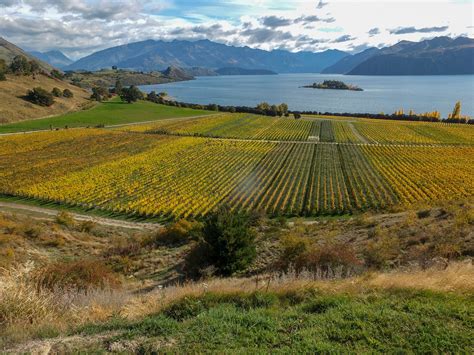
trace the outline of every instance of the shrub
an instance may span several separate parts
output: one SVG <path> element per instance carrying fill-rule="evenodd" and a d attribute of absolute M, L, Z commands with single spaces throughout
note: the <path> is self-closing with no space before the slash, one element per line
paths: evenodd
<path fill-rule="evenodd" d="M 295 267 L 297 271 L 301 271 L 306 270 L 320 277 L 327 278 L 343 276 L 350 276 L 353 270 L 360 266 L 361 262 L 357 258 L 354 250 L 346 244 L 334 242 L 312 247 L 301 255 L 296 261 Z"/>
<path fill-rule="evenodd" d="M 63 96 L 62 92 L 59 88 L 55 87 L 54 89 L 53 87 L 52 94 L 55 97 L 61 97 Z"/>
<path fill-rule="evenodd" d="M 75 221 L 73 217 L 68 212 L 62 211 L 58 213 L 58 214 L 56 217 L 56 222 L 61 225 L 68 227 L 72 227 L 75 225 Z"/>
<path fill-rule="evenodd" d="M 60 80 L 64 79 L 65 75 L 59 71 L 55 69 L 53 69 L 50 74 L 53 78 L 60 79 Z"/>
<path fill-rule="evenodd" d="M 93 289 L 97 289 L 114 288 L 118 287 L 120 283 L 117 277 L 102 262 L 89 260 L 80 260 L 71 262 L 58 262 L 47 265 L 35 271 L 33 277 L 39 289 L 60 290 L 66 290 L 87 291 Z"/>
<path fill-rule="evenodd" d="M 391 237 L 379 229 L 375 229 L 375 239 L 368 242 L 366 247 L 364 251 L 364 257 L 366 265 L 370 267 L 377 268 L 383 268 L 391 265 L 400 255 L 400 247 L 398 238 L 395 236 Z"/>
<path fill-rule="evenodd" d="M 135 86 L 133 85 L 128 88 L 123 88 L 121 91 L 120 98 L 124 101 L 128 103 L 136 102 L 136 101 L 144 99 L 144 94 Z"/>
<path fill-rule="evenodd" d="M 276 269 L 282 272 L 294 271 L 298 274 L 305 271 L 310 272 L 312 275 L 325 278 L 349 276 L 352 271 L 360 267 L 361 263 L 353 249 L 345 244 L 333 241 L 327 241 L 317 245 L 308 238 L 297 234 L 289 234 L 282 238 L 280 246 L 280 256 L 276 263 Z"/>
<path fill-rule="evenodd" d="M 298 235 L 288 234 L 282 238 L 280 246 L 281 250 L 280 256 L 277 262 L 276 268 L 281 271 L 287 272 L 290 268 L 294 266 L 297 261 L 302 255 L 308 251 L 310 243 L 308 238 L 302 237 Z"/>
<path fill-rule="evenodd" d="M 4 59 L 0 59 L 0 81 L 5 81 L 6 79 L 6 78 L 5 74 L 7 70 L 7 66 L 5 61 Z"/>
<path fill-rule="evenodd" d="M 189 254 L 187 260 L 187 270 L 189 274 L 199 274 L 199 270 L 202 270 L 211 265 L 215 266 L 217 273 L 221 275 L 227 276 L 243 270 L 250 265 L 256 255 L 255 234 L 251 227 L 251 218 L 247 213 L 241 212 L 232 212 L 229 208 L 225 207 L 215 212 L 210 214 L 205 218 L 199 242 Z"/>
<path fill-rule="evenodd" d="M 62 94 L 63 97 L 68 98 L 73 98 L 74 96 L 73 92 L 72 91 L 68 89 L 64 89 L 63 93 Z"/>
<path fill-rule="evenodd" d="M 92 221 L 83 221 L 79 226 L 79 231 L 87 233 L 91 233 L 94 229 L 96 227 L 96 223 L 95 223 Z"/>
<path fill-rule="evenodd" d="M 51 106 L 54 102 L 54 100 L 53 95 L 44 89 L 40 87 L 36 87 L 35 89 L 29 90 L 27 94 L 26 99 L 31 102 L 38 105 L 47 107 Z"/>
<path fill-rule="evenodd" d="M 161 230 L 149 241 L 158 246 L 172 246 L 184 244 L 190 240 L 197 238 L 200 230 L 200 224 L 186 220 L 182 219 L 169 227 Z"/>

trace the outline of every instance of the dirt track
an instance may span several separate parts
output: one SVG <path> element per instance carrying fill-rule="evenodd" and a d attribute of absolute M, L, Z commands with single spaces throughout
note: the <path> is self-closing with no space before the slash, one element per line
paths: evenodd
<path fill-rule="evenodd" d="M 127 221 L 115 219 L 85 215 L 85 214 L 69 213 L 76 221 L 91 221 L 100 225 L 119 228 L 142 230 L 154 230 L 162 227 L 162 225 L 157 223 L 150 223 Z M 54 220 L 59 211 L 53 209 L 16 203 L 0 201 L 0 211 L 11 212 L 16 212 L 27 213 L 32 218 L 40 220 Z"/>

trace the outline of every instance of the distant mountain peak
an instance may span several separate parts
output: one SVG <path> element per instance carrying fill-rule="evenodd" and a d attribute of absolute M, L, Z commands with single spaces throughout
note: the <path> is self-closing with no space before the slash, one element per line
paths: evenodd
<path fill-rule="evenodd" d="M 97 70 L 114 66 L 121 68 L 145 71 L 163 70 L 171 66 L 183 68 L 202 67 L 213 69 L 228 67 L 237 67 L 245 69 L 256 69 L 269 70 L 281 73 L 302 72 L 319 72 L 324 68 L 336 62 L 343 57 L 347 56 L 347 53 L 336 50 L 329 50 L 319 53 L 305 52 L 293 53 L 283 50 L 267 51 L 246 47 L 235 47 L 205 39 L 196 41 L 176 40 L 171 41 L 153 40 L 148 40 L 110 48 L 99 51 L 81 59 L 66 68 L 70 70 Z"/>

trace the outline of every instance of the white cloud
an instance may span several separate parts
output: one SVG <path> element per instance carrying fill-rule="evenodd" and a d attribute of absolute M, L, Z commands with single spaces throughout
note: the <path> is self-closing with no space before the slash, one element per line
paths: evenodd
<path fill-rule="evenodd" d="M 307 50 L 316 51 L 331 48 L 352 51 L 382 44 L 393 44 L 403 39 L 419 40 L 428 34 L 437 35 L 448 33 L 453 36 L 467 33 L 473 37 L 472 17 L 474 5 L 472 1 L 428 0 L 411 1 L 405 0 L 329 0 L 325 1 L 279 0 L 227 0 L 223 1 L 185 0 L 16 0 L 0 0 L 0 35 L 27 49 L 44 50 L 59 49 L 76 58 L 96 50 L 130 42 L 148 39 L 208 39 L 234 45 L 244 45 L 264 49 L 285 48 L 291 50 Z"/>

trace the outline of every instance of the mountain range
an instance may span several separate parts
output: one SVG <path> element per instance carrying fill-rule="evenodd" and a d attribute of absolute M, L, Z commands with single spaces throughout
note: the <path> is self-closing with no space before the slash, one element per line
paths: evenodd
<path fill-rule="evenodd" d="M 383 48 L 370 48 L 353 55 L 337 50 L 327 50 L 319 53 L 305 52 L 292 52 L 281 50 L 267 51 L 245 47 L 235 47 L 204 40 L 194 42 L 175 40 L 170 42 L 150 40 L 114 47 L 99 51 L 73 62 L 60 51 L 38 52 L 27 53 L 11 43 L 0 37 L 0 57 L 9 62 L 16 54 L 24 55 L 30 59 L 38 58 L 41 66 L 48 72 L 54 67 L 66 70 L 83 70 L 94 71 L 115 66 L 119 68 L 150 72 L 162 71 L 169 67 L 180 68 L 189 76 L 228 75 L 247 75 L 279 73 L 312 73 L 362 75 L 433 75 L 474 74 L 474 39 L 463 37 L 454 38 L 446 37 L 438 37 L 418 42 L 402 41 L 394 45 Z"/>
<path fill-rule="evenodd" d="M 370 48 L 358 54 L 345 57 L 333 65 L 323 70 L 323 73 L 358 75 L 443 75 L 466 74 L 474 74 L 474 39 L 463 37 L 454 38 L 446 37 L 437 37 L 432 39 L 418 42 L 402 41 L 392 46 L 380 49 Z"/>
<path fill-rule="evenodd" d="M 145 71 L 162 70 L 170 66 L 186 68 L 191 67 L 205 67 L 211 69 L 215 69 L 231 67 L 237 67 L 245 69 L 262 69 L 269 70 L 279 73 L 297 73 L 310 72 L 314 73 L 321 72 L 324 68 L 337 62 L 348 54 L 338 50 L 327 50 L 319 53 L 307 52 L 300 52 L 294 53 L 282 50 L 267 51 L 245 47 L 235 47 L 204 40 L 194 42 L 177 40 L 171 42 L 148 40 L 110 48 L 100 51 L 81 59 L 65 68 L 69 70 L 95 70 L 116 66 L 120 68 Z"/>
<path fill-rule="evenodd" d="M 30 54 L 43 61 L 48 63 L 53 66 L 60 69 L 63 69 L 74 62 L 74 61 L 67 57 L 65 54 L 58 50 L 51 50 L 53 51 L 43 52 L 33 51 L 29 52 Z"/>

